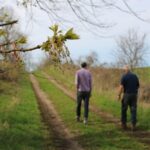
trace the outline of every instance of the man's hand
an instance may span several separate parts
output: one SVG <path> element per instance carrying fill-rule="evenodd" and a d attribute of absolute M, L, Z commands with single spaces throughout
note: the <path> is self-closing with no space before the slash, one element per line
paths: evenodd
<path fill-rule="evenodd" d="M 119 87 L 118 98 L 117 98 L 119 102 L 121 100 L 121 96 L 123 92 L 123 85 L 120 85 Z"/>
<path fill-rule="evenodd" d="M 93 96 L 92 95 L 92 92 L 90 90 L 89 97 Z"/>
<path fill-rule="evenodd" d="M 120 93 L 117 97 L 117 100 L 120 101 L 121 99 L 121 95 Z"/>

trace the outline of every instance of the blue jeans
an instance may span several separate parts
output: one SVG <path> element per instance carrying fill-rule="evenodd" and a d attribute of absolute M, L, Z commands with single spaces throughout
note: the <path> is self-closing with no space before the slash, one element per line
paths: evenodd
<path fill-rule="evenodd" d="M 89 104 L 90 92 L 79 92 L 78 90 L 77 95 L 77 104 L 76 113 L 77 117 L 80 117 L 81 113 L 81 108 L 82 100 L 84 100 L 84 118 L 88 118 L 89 108 Z"/>
<path fill-rule="evenodd" d="M 131 117 L 131 121 L 133 125 L 135 125 L 137 121 L 137 94 L 124 94 L 122 101 L 121 117 L 121 120 L 122 124 L 126 124 L 127 120 L 127 112 L 128 106 L 130 107 Z"/>

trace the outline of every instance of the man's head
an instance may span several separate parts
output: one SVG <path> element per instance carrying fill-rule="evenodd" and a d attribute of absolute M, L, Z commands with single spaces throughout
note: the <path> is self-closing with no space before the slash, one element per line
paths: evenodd
<path fill-rule="evenodd" d="M 83 68 L 87 68 L 87 64 L 88 63 L 84 62 L 82 63 L 81 64 L 82 69 Z"/>
<path fill-rule="evenodd" d="M 127 65 L 126 64 L 123 68 L 124 72 L 126 73 L 130 72 L 130 67 Z"/>

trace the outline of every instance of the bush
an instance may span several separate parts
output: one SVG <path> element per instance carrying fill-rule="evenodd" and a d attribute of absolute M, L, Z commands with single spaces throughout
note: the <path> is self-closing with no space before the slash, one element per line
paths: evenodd
<path fill-rule="evenodd" d="M 110 69 L 105 68 L 101 68 L 95 67 L 97 68 L 91 68 L 91 71 L 93 75 L 94 84 L 93 82 L 94 88 L 97 91 L 111 91 L 115 88 L 119 86 L 119 83 L 121 75 L 121 71 L 119 69 L 115 69 L 109 68 Z"/>
<path fill-rule="evenodd" d="M 21 74 L 23 71 L 23 67 L 20 65 L 16 63 L 12 64 L 11 62 L 1 61 L 0 62 L 0 94 L 4 93 L 7 94 L 11 94 L 12 92 L 13 90 L 14 92 L 14 88 L 11 87 L 16 87 L 16 85 L 21 76 Z"/>
<path fill-rule="evenodd" d="M 150 85 L 145 85 L 141 87 L 140 95 L 140 99 L 141 101 L 150 102 Z"/>
<path fill-rule="evenodd" d="M 16 82 L 19 78 L 20 74 L 22 71 L 23 70 L 21 65 L 17 63 L 12 64 L 12 63 L 4 61 L 1 61 L 0 64 L 0 80 L 3 80 Z"/>
<path fill-rule="evenodd" d="M 16 93 L 17 89 L 18 88 L 16 88 L 18 83 L 16 82 L 12 82 L 4 80 L 0 80 L 0 94 L 5 94 L 10 95 Z"/>

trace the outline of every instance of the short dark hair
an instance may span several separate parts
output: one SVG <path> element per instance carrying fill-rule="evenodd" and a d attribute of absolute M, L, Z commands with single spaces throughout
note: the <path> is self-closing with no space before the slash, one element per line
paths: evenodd
<path fill-rule="evenodd" d="M 82 62 L 84 63 L 81 63 L 81 67 L 83 68 L 87 67 L 87 63 L 86 62 Z"/>

